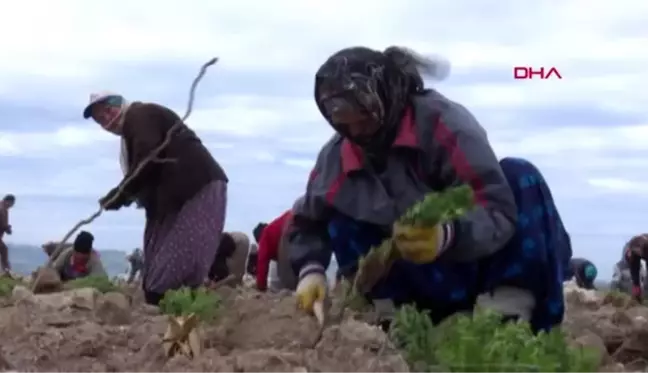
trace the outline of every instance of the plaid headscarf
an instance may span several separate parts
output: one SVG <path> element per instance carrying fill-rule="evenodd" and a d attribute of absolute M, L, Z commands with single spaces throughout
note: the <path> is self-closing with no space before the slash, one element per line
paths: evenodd
<path fill-rule="evenodd" d="M 338 133 L 362 147 L 370 158 L 384 153 L 383 150 L 391 145 L 398 131 L 401 119 L 410 101 L 410 96 L 423 93 L 424 89 L 423 79 L 419 71 L 439 80 L 443 78 L 448 66 L 439 60 L 432 60 L 419 56 L 415 52 L 399 47 L 391 47 L 382 52 L 363 47 L 353 47 L 338 51 L 325 62 L 316 73 L 315 86 L 315 99 L 320 111 Z M 327 108 L 330 105 L 349 105 L 369 116 L 379 124 L 379 130 L 368 138 L 351 136 L 344 125 L 332 122 L 330 112 Z M 335 93 L 326 97 L 319 97 L 322 86 Z"/>

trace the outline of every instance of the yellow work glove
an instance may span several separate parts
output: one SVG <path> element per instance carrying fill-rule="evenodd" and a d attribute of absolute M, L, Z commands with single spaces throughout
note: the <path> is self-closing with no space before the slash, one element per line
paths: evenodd
<path fill-rule="evenodd" d="M 435 260 L 441 252 L 446 244 L 447 240 L 446 236 L 449 236 L 449 227 L 444 228 L 441 224 L 433 227 L 414 227 L 395 223 L 393 227 L 392 239 L 396 248 L 403 259 L 419 264 L 429 263 Z"/>
<path fill-rule="evenodd" d="M 319 301 L 323 302 L 327 295 L 327 282 L 325 274 L 322 272 L 316 271 L 318 272 L 312 272 L 307 274 L 301 278 L 297 286 L 296 293 L 298 305 L 299 308 L 313 315 L 313 305 Z"/>

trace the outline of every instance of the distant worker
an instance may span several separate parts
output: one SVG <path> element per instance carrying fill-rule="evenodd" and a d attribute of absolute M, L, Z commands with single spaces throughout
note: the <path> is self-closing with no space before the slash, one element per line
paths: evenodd
<path fill-rule="evenodd" d="M 250 250 L 246 267 L 246 274 L 255 278 L 256 278 L 257 268 L 258 250 L 258 246 L 257 244 L 253 244 L 250 246 Z"/>
<path fill-rule="evenodd" d="M 264 227 L 260 233 L 259 250 L 257 261 L 257 288 L 262 291 L 268 290 L 268 276 L 270 269 L 270 265 L 273 260 L 276 264 L 278 278 L 278 284 L 271 284 L 274 290 L 284 289 L 295 290 L 297 283 L 297 278 L 292 270 L 287 253 L 283 252 L 284 247 L 286 241 L 284 236 L 287 228 L 292 220 L 293 213 L 290 208 Z M 302 198 L 298 198 L 297 202 L 301 202 Z"/>
<path fill-rule="evenodd" d="M 613 274 L 612 280 L 610 285 L 611 289 L 630 294 L 632 287 L 632 283 L 629 266 L 627 262 L 624 257 L 615 264 Z"/>
<path fill-rule="evenodd" d="M 57 271 L 60 276 L 62 281 L 68 281 L 89 276 L 107 276 L 106 272 L 97 252 L 93 248 L 94 236 L 90 233 L 82 230 L 77 236 L 72 246 L 64 250 L 56 259 L 53 264 L 53 268 Z"/>
<path fill-rule="evenodd" d="M 647 262 L 648 258 L 648 234 L 636 235 L 628 241 L 624 248 L 624 257 L 629 266 L 632 286 L 631 291 L 633 298 L 642 303 L 643 293 L 641 283 L 642 260 Z"/>
<path fill-rule="evenodd" d="M 9 260 L 9 251 L 7 245 L 3 242 L 3 237 L 5 233 L 11 236 L 12 232 L 12 228 L 9 222 L 9 211 L 15 204 L 15 196 L 8 193 L 0 202 L 0 272 L 9 274 L 11 268 Z"/>
<path fill-rule="evenodd" d="M 571 277 L 575 278 L 577 285 L 582 288 L 592 290 L 596 289 L 594 283 L 598 273 L 597 268 L 592 262 L 586 259 L 582 258 L 572 258 L 570 261 Z"/>
<path fill-rule="evenodd" d="M 209 286 L 213 286 L 220 282 L 225 285 L 229 285 L 233 286 L 241 284 L 246 270 L 246 263 L 250 245 L 250 241 L 247 235 L 242 232 L 224 232 L 223 234 L 216 254 L 209 269 L 207 282 Z"/>
<path fill-rule="evenodd" d="M 144 266 L 144 257 L 142 249 L 136 248 L 133 252 L 126 257 L 126 258 L 130 265 L 129 276 L 126 283 L 131 284 L 139 274 L 140 276 Z"/>

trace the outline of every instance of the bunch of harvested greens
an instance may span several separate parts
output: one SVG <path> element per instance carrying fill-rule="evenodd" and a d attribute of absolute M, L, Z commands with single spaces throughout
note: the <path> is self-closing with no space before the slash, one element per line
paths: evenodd
<path fill-rule="evenodd" d="M 474 206 L 474 198 L 472 189 L 467 184 L 457 187 L 448 189 L 442 192 L 434 192 L 427 194 L 423 200 L 408 210 L 397 222 L 402 226 L 409 226 L 413 229 L 420 229 L 431 228 L 440 223 L 450 221 L 464 214 Z M 359 260 L 358 268 L 352 289 L 358 294 L 364 294 L 370 291 L 380 279 L 386 276 L 395 260 L 399 259 L 399 252 L 395 249 L 392 239 L 385 239 L 380 246 L 371 248 L 367 254 Z"/>

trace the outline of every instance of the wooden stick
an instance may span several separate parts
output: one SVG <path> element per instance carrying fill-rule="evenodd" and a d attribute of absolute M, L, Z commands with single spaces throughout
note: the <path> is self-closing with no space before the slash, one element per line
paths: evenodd
<path fill-rule="evenodd" d="M 104 206 L 108 205 L 118 199 L 123 192 L 125 188 L 141 171 L 149 162 L 156 162 L 160 153 L 169 143 L 173 135 L 182 125 L 191 114 L 195 97 L 195 93 L 197 86 L 205 74 L 208 67 L 214 65 L 219 59 L 215 57 L 203 64 L 198 74 L 194 79 L 190 88 L 188 102 L 186 111 L 183 117 L 174 124 L 166 133 L 165 140 L 146 157 L 141 161 L 129 176 L 122 180 L 118 186 L 118 192 L 109 200 L 104 203 L 97 211 L 87 218 L 79 221 L 64 237 L 59 243 L 45 266 L 50 268 L 53 262 L 52 258 L 56 258 L 62 251 L 66 242 L 79 228 L 92 222 L 101 215 L 105 208 Z M 33 291 L 40 280 L 41 276 L 39 272 L 31 287 Z"/>

